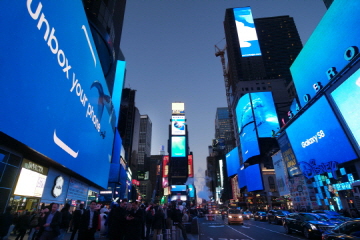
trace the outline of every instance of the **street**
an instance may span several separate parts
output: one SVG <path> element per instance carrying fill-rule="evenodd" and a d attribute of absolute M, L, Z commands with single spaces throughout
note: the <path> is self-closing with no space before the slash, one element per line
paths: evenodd
<path fill-rule="evenodd" d="M 228 225 L 226 217 L 224 222 L 218 214 L 215 221 L 209 221 L 204 218 L 199 218 L 199 240 L 266 240 L 273 239 L 280 240 L 301 239 L 305 239 L 303 235 L 297 234 L 286 234 L 282 225 L 278 225 L 270 224 L 267 222 L 254 221 L 253 219 L 248 220 L 244 220 L 244 225 Z"/>

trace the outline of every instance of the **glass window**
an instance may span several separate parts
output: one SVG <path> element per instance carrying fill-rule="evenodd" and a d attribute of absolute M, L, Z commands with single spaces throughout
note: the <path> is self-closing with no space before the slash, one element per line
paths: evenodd
<path fill-rule="evenodd" d="M 21 162 L 21 158 L 18 156 L 11 154 L 10 155 L 10 156 L 8 160 L 8 164 L 18 167 L 19 167 Z"/>
<path fill-rule="evenodd" d="M 8 154 L 8 152 L 6 152 L 0 149 L 0 162 L 2 162 L 6 163 Z"/>

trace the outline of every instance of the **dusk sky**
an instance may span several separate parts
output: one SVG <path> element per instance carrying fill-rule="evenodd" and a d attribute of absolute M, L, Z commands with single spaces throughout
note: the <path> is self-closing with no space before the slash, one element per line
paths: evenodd
<path fill-rule="evenodd" d="M 195 185 L 197 186 L 198 196 L 205 198 L 202 187 L 205 183 L 204 173 L 206 169 L 206 158 L 208 154 L 208 147 L 214 137 L 215 131 L 214 127 L 216 107 L 227 107 L 223 74 L 220 58 L 215 57 L 215 43 L 221 50 L 225 46 L 223 22 L 225 14 L 225 9 L 230 8 L 251 6 L 254 18 L 272 17 L 286 15 L 293 17 L 303 43 L 304 45 L 326 11 L 325 5 L 322 0 L 166 0 L 128 0 L 125 15 L 121 44 L 121 48 L 125 56 L 127 69 L 125 87 L 137 90 L 135 101 L 140 113 L 149 115 L 152 122 L 152 155 L 158 155 L 162 144 L 167 152 L 168 131 L 171 117 L 171 102 L 185 102 L 185 112 L 189 133 L 189 146 L 194 155 L 195 169 Z"/>

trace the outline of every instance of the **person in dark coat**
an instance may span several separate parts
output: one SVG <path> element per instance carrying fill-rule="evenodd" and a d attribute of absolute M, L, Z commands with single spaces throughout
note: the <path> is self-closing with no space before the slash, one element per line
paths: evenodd
<path fill-rule="evenodd" d="M 109 214 L 108 222 L 109 236 L 110 240 L 123 240 L 125 235 L 125 231 L 127 227 L 127 222 L 126 218 L 127 214 L 126 207 L 127 203 L 127 199 L 123 199 L 120 203 L 121 204 L 119 206 L 115 206 L 114 205 Z"/>
<path fill-rule="evenodd" d="M 157 235 L 161 234 L 162 232 L 164 220 L 165 215 L 163 209 L 160 207 L 158 207 L 158 209 L 155 214 L 154 216 L 153 223 L 153 228 L 154 230 L 153 235 L 153 239 L 155 240 L 157 239 Z"/>
<path fill-rule="evenodd" d="M 46 213 L 44 217 L 41 220 L 40 226 L 40 230 L 38 234 L 40 240 L 56 240 L 57 238 L 60 234 L 60 225 L 62 220 L 62 216 L 60 212 L 58 210 L 59 206 L 60 205 L 56 203 L 52 203 L 50 206 L 50 211 Z"/>
<path fill-rule="evenodd" d="M 72 232 L 70 240 L 74 240 L 74 238 L 79 228 L 80 224 L 81 218 L 85 210 L 84 209 L 84 204 L 80 204 L 79 207 L 79 209 L 75 210 L 72 217 Z"/>
<path fill-rule="evenodd" d="M 97 230 L 98 230 L 99 220 L 99 213 L 96 209 L 96 201 L 91 201 L 90 205 L 90 209 L 86 211 L 85 212 L 82 217 L 80 221 L 79 231 L 78 240 L 95 240 L 94 235 Z"/>
<path fill-rule="evenodd" d="M 0 217 L 0 240 L 4 239 L 2 238 L 6 236 L 7 236 L 9 229 L 13 221 L 13 215 L 11 214 L 12 208 L 10 205 L 8 208 L 7 206 L 5 213 L 1 214 Z"/>
<path fill-rule="evenodd" d="M 150 238 L 150 233 L 153 226 L 153 221 L 155 213 L 155 211 L 152 205 L 150 205 L 146 208 L 145 215 L 146 232 L 146 240 L 149 240 Z"/>
<path fill-rule="evenodd" d="M 17 228 L 19 233 L 18 234 L 15 240 L 23 240 L 24 236 L 25 236 L 26 232 L 30 227 L 30 212 L 26 212 L 26 213 L 20 216 L 17 223 Z"/>
<path fill-rule="evenodd" d="M 143 213 L 139 208 L 138 202 L 132 202 L 132 208 L 129 213 L 129 214 L 126 218 L 127 222 L 128 221 L 126 234 L 125 239 L 126 240 L 141 240 L 142 229 L 141 231 L 141 229 L 143 225 Z"/>
<path fill-rule="evenodd" d="M 63 240 L 69 228 L 70 223 L 72 216 L 69 211 L 70 207 L 70 204 L 66 203 L 64 207 L 61 211 L 62 216 L 62 220 L 60 226 L 60 237 L 59 235 L 58 240 Z"/>
<path fill-rule="evenodd" d="M 180 206 L 173 206 L 172 212 L 172 216 L 173 224 L 182 231 L 182 233 L 184 240 L 188 240 L 185 227 L 182 222 L 182 215 L 183 217 L 181 210 L 180 211 Z"/>

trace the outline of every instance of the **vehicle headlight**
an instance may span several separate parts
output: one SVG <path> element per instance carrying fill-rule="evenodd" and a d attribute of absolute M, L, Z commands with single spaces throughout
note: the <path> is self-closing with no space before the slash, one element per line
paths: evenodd
<path fill-rule="evenodd" d="M 239 216 L 239 218 L 242 218 L 242 216 Z"/>
<path fill-rule="evenodd" d="M 280 216 L 276 216 L 276 218 L 280 218 Z"/>
<path fill-rule="evenodd" d="M 317 228 L 314 224 L 310 224 L 311 229 L 313 230 L 317 230 Z"/>
<path fill-rule="evenodd" d="M 232 216 L 229 216 L 229 218 L 232 218 Z"/>

